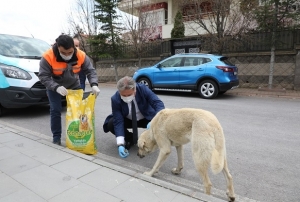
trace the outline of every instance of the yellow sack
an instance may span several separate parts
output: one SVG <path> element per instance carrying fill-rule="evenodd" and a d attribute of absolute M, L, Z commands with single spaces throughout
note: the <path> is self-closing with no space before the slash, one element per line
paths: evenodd
<path fill-rule="evenodd" d="M 87 98 L 83 99 L 83 90 L 82 89 L 78 90 L 68 90 L 67 101 L 66 126 L 66 144 L 67 148 L 86 154 L 97 154 L 97 149 L 95 141 L 95 134 L 94 113 L 94 109 L 96 97 L 94 94 L 90 94 Z"/>

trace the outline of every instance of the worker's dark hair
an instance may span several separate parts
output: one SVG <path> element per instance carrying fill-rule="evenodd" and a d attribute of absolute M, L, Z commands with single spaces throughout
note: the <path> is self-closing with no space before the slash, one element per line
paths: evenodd
<path fill-rule="evenodd" d="M 58 47 L 62 46 L 65 49 L 69 49 L 73 47 L 74 49 L 74 43 L 73 38 L 67 35 L 63 34 L 61 35 L 56 39 L 56 43 Z"/>

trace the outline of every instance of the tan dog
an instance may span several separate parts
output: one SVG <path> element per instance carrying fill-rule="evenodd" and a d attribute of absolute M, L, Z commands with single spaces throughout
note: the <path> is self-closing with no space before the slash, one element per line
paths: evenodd
<path fill-rule="evenodd" d="M 80 133 L 82 131 L 88 131 L 89 129 L 88 118 L 86 114 L 81 114 L 79 117 L 80 122 L 79 129 Z"/>
<path fill-rule="evenodd" d="M 227 164 L 226 155 L 225 140 L 222 127 L 216 117 L 210 112 L 201 109 L 184 108 L 180 109 L 165 109 L 159 112 L 152 120 L 150 129 L 143 132 L 138 140 L 138 145 L 139 149 L 137 155 L 141 158 L 159 148 L 159 154 L 156 162 L 151 171 L 143 173 L 149 176 L 151 176 L 158 171 L 167 158 L 171 151 L 171 146 L 175 146 L 177 151 L 178 161 L 177 167 L 172 169 L 172 174 L 179 174 L 183 168 L 183 145 L 189 142 L 192 142 L 192 153 L 195 166 L 203 181 L 206 194 L 211 194 L 211 188 L 212 184 L 208 175 L 208 168 L 211 167 L 213 173 L 216 174 L 222 171 L 227 181 L 227 194 L 229 201 L 234 201 L 235 199 L 232 176 L 229 172 Z"/>

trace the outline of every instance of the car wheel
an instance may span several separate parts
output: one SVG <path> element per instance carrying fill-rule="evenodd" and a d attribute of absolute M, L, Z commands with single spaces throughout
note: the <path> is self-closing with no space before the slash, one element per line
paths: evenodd
<path fill-rule="evenodd" d="M 138 78 L 138 83 L 140 83 L 145 85 L 150 89 L 152 89 L 152 85 L 150 81 L 148 81 L 150 80 L 144 77 L 139 79 Z"/>
<path fill-rule="evenodd" d="M 200 97 L 206 99 L 211 99 L 215 98 L 218 94 L 218 87 L 216 83 L 214 81 L 210 80 L 205 80 L 201 82 L 198 88 Z"/>
<path fill-rule="evenodd" d="M 0 103 L 0 117 L 3 116 L 5 108 L 3 106 L 2 107 Z"/>

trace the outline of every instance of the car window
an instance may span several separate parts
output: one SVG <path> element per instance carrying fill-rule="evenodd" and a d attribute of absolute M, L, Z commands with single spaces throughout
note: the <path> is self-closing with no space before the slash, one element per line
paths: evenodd
<path fill-rule="evenodd" d="M 1 43 L 0 50 L 0 54 L 9 57 L 41 57 L 43 53 L 51 47 L 49 44 L 41 40 L 33 38 L 23 37 L 19 36 L 9 35 L 0 34 L 0 45 Z"/>
<path fill-rule="evenodd" d="M 181 63 L 182 57 L 175 57 L 177 58 L 172 58 L 165 61 L 161 63 L 161 67 L 177 67 L 181 66 Z"/>
<path fill-rule="evenodd" d="M 227 57 L 222 57 L 220 58 L 219 59 L 219 60 L 228 65 L 233 66 L 235 65 L 229 61 Z"/>
<path fill-rule="evenodd" d="M 193 66 L 193 58 L 185 58 L 184 65 L 182 66 Z"/>
<path fill-rule="evenodd" d="M 209 58 L 197 57 L 188 57 L 190 58 L 185 58 L 184 66 L 196 66 L 204 64 L 211 61 Z"/>

